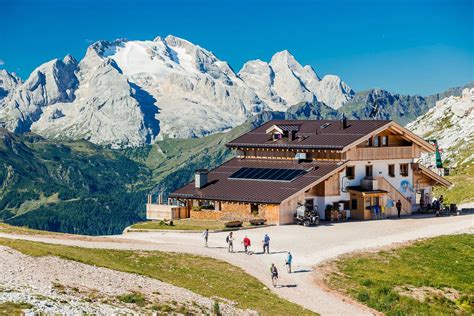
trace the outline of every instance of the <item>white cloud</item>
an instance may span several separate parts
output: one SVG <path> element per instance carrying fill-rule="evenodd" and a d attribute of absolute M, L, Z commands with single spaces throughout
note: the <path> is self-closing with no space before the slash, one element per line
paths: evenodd
<path fill-rule="evenodd" d="M 5 61 L 1 59 L 0 60 L 0 66 L 3 66 L 5 63 Z"/>

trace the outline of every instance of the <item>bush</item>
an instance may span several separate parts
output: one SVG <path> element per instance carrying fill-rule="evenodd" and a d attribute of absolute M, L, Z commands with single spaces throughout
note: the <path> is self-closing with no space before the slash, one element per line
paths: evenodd
<path fill-rule="evenodd" d="M 266 219 L 260 218 L 256 219 L 253 219 L 249 220 L 249 223 L 252 225 L 262 225 L 266 223 Z"/>
<path fill-rule="evenodd" d="M 124 294 L 117 297 L 121 302 L 132 304 L 135 304 L 139 306 L 145 306 L 147 302 L 145 298 L 142 293 L 136 292 L 132 292 L 134 293 Z"/>
<path fill-rule="evenodd" d="M 201 211 L 202 210 L 202 206 L 193 206 L 192 209 L 194 211 Z"/>
<path fill-rule="evenodd" d="M 242 227 L 243 223 L 242 221 L 230 221 L 225 223 L 225 227 L 229 228 Z"/>

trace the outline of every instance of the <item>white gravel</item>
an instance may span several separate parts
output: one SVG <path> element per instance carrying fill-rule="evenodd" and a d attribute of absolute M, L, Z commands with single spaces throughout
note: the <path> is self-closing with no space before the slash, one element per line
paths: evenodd
<path fill-rule="evenodd" d="M 241 252 L 229 254 L 225 248 L 225 233 L 214 233 L 210 235 L 209 248 L 203 248 L 200 234 L 192 233 L 161 232 L 151 233 L 130 233 L 119 236 L 110 236 L 110 241 L 104 238 L 83 240 L 54 238 L 42 236 L 10 236 L 0 233 L 0 237 L 18 238 L 86 247 L 124 249 L 140 249 L 185 252 L 204 255 L 227 261 L 244 269 L 270 287 L 269 265 L 274 262 L 280 270 L 280 286 L 273 291 L 287 299 L 324 315 L 359 315 L 374 314 L 372 310 L 319 288 L 316 283 L 313 268 L 323 261 L 354 251 L 366 250 L 412 240 L 462 232 L 472 233 L 474 222 L 474 215 L 462 215 L 464 216 L 447 217 L 415 216 L 407 218 L 375 221 L 336 223 L 307 228 L 299 226 L 279 226 L 235 232 L 234 237 L 239 241 L 246 235 L 251 239 L 253 251 L 260 251 L 263 234 L 269 233 L 271 240 L 270 255 L 257 254 L 249 256 Z M 298 273 L 286 274 L 284 266 L 285 251 L 291 251 L 293 255 L 293 270 Z M 235 242 L 234 247 L 239 250 L 240 242 Z M 118 243 L 116 239 L 122 239 L 122 243 Z"/>
<path fill-rule="evenodd" d="M 0 245 L 0 303 L 7 302 L 25 302 L 34 306 L 30 312 L 37 313 L 72 315 L 94 314 L 99 315 L 142 314 L 150 311 L 133 304 L 126 304 L 117 299 L 117 296 L 134 292 L 140 293 L 149 301 L 154 304 L 161 305 L 166 304 L 178 309 L 177 305 L 172 301 L 179 302 L 179 306 L 183 306 L 197 314 L 211 313 L 214 300 L 204 297 L 187 290 L 147 277 L 84 264 L 55 257 L 41 257 L 37 258 L 24 255 L 12 249 Z M 220 303 L 220 308 L 223 313 L 235 315 L 250 314 L 250 311 L 244 312 L 235 308 L 231 305 Z"/>

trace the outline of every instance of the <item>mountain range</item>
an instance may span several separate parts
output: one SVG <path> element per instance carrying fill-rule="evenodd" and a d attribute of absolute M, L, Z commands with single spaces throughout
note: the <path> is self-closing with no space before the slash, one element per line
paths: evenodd
<path fill-rule="evenodd" d="M 321 78 L 311 66 L 303 66 L 287 51 L 277 52 L 268 63 L 260 60 L 248 61 L 238 73 L 226 62 L 218 58 L 211 52 L 186 40 L 170 35 L 164 38 L 158 37 L 151 41 L 131 41 L 123 39 L 112 41 L 98 41 L 89 46 L 83 58 L 79 62 L 70 55 L 42 64 L 24 81 L 5 70 L 0 70 L 0 126 L 17 133 L 33 132 L 50 139 L 69 140 L 84 139 L 96 144 L 109 146 L 113 148 L 138 147 L 166 138 L 194 138 L 229 130 L 245 122 L 249 117 L 264 112 L 279 111 L 284 112 L 293 107 L 305 104 L 308 110 L 315 112 L 329 113 L 331 118 L 343 114 L 351 118 L 376 118 L 393 119 L 404 124 L 427 112 L 442 95 L 424 98 L 420 96 L 405 96 L 378 89 L 356 93 L 336 75 L 326 75 Z M 327 110 L 320 111 L 321 106 Z"/>

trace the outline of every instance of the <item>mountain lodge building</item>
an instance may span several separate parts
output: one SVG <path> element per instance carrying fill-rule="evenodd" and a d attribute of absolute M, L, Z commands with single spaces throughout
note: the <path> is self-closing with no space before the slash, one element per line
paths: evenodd
<path fill-rule="evenodd" d="M 294 224 L 294 214 L 300 202 L 318 209 L 321 220 L 332 216 L 330 209 L 343 213 L 345 217 L 363 220 L 377 218 L 378 215 L 395 216 L 397 212 L 395 205 L 399 199 L 402 204 L 402 214 L 410 214 L 424 204 L 431 203 L 433 185 L 450 186 L 450 182 L 416 162 L 422 153 L 434 153 L 434 147 L 426 141 L 394 122 L 385 120 L 272 120 L 225 145 L 236 151 L 236 156 L 213 170 L 197 170 L 194 181 L 168 195 L 181 205 L 181 212 L 185 217 L 230 220 L 248 220 L 252 218 L 265 218 L 269 224 Z"/>

